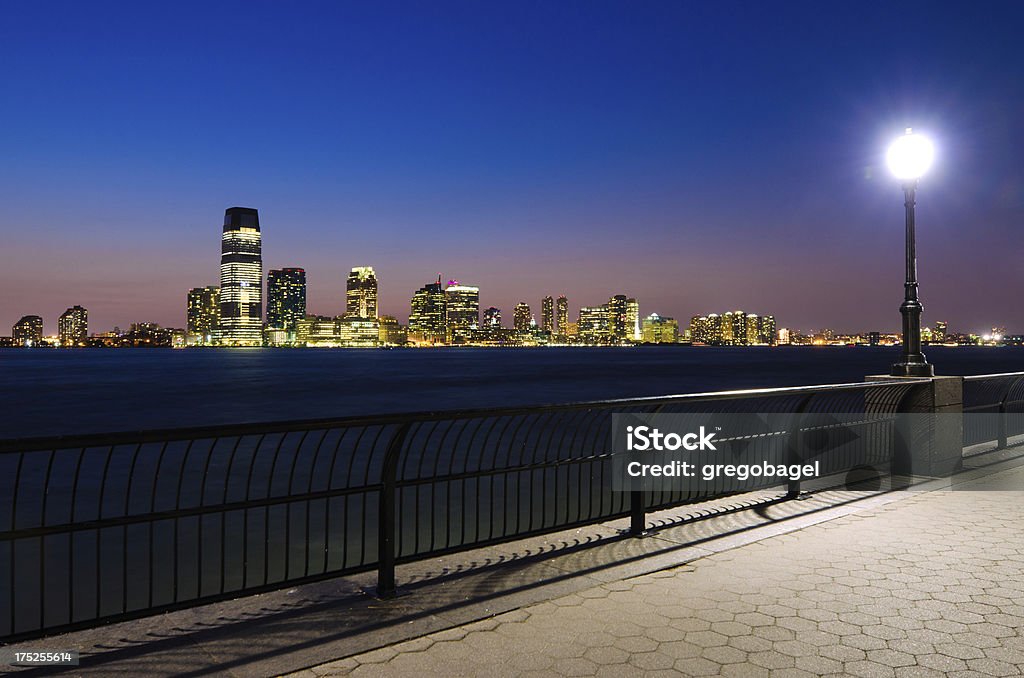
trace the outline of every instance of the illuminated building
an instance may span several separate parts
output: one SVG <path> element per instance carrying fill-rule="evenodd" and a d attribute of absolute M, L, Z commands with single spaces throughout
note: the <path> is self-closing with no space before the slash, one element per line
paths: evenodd
<path fill-rule="evenodd" d="M 378 284 L 373 267 L 356 267 L 351 269 L 346 284 L 346 314 L 363 318 L 378 318 Z"/>
<path fill-rule="evenodd" d="M 592 307 L 581 307 L 577 324 L 578 335 L 584 342 L 598 344 L 608 343 L 612 337 L 611 326 L 611 314 L 607 305 Z"/>
<path fill-rule="evenodd" d="M 122 345 L 139 348 L 144 347 L 160 348 L 173 346 L 177 336 L 184 340 L 184 332 L 170 328 L 165 328 L 156 323 L 143 322 L 130 324 L 129 330 L 122 338 Z"/>
<path fill-rule="evenodd" d="M 771 345 L 775 345 L 777 340 L 776 321 L 773 315 L 765 315 L 760 317 L 758 335 L 758 343 Z"/>
<path fill-rule="evenodd" d="M 560 295 L 556 301 L 556 310 L 555 312 L 556 326 L 555 330 L 557 334 L 568 335 L 569 316 L 567 299 L 565 295 Z"/>
<path fill-rule="evenodd" d="M 379 340 L 379 323 L 376 317 L 368 318 L 347 314 L 335 319 L 336 326 L 335 331 L 340 345 L 350 347 L 373 347 L 377 345 Z"/>
<path fill-rule="evenodd" d="M 943 343 L 946 341 L 948 324 L 944 321 L 937 321 L 935 324 L 935 329 L 933 333 L 934 342 Z"/>
<path fill-rule="evenodd" d="M 405 344 L 407 340 L 407 331 L 405 326 L 401 325 L 395 317 L 386 315 L 379 318 L 379 328 L 378 341 L 380 345 L 387 346 L 401 346 Z"/>
<path fill-rule="evenodd" d="M 212 343 L 219 325 L 220 310 L 219 299 L 220 291 L 218 286 L 207 286 L 190 289 L 187 295 L 187 343 L 197 345 L 208 345 Z"/>
<path fill-rule="evenodd" d="M 723 343 L 730 343 L 734 345 L 744 345 L 748 344 L 747 337 L 746 313 L 740 310 L 731 312 L 731 342 L 725 341 L 726 323 L 725 318 L 730 317 L 728 312 L 723 318 Z"/>
<path fill-rule="evenodd" d="M 482 327 L 486 328 L 501 327 L 502 323 L 501 310 L 495 307 L 488 307 L 483 313 Z"/>
<path fill-rule="evenodd" d="M 778 343 L 782 345 L 786 345 L 790 344 L 791 340 L 790 335 L 790 330 L 787 328 L 780 328 L 778 331 Z"/>
<path fill-rule="evenodd" d="M 86 344 L 88 336 L 88 311 L 81 306 L 77 305 L 67 309 L 58 319 L 58 335 L 60 345 L 64 347 L 82 346 Z"/>
<path fill-rule="evenodd" d="M 439 275 L 437 282 L 426 285 L 418 290 L 412 298 L 408 327 L 409 339 L 418 343 L 444 343 L 446 336 L 446 313 L 445 309 L 446 297 Z"/>
<path fill-rule="evenodd" d="M 705 335 L 707 344 L 712 345 L 721 345 L 724 341 L 724 331 L 723 329 L 725 325 L 724 318 L 718 314 L 712 313 L 707 316 L 706 323 L 706 330 Z M 731 339 L 731 313 L 729 316 L 729 333 Z"/>
<path fill-rule="evenodd" d="M 306 274 L 303 268 L 286 268 L 269 271 L 267 278 L 267 328 L 271 331 L 283 331 L 287 337 L 285 341 L 294 338 L 299 320 L 306 317 Z"/>
<path fill-rule="evenodd" d="M 760 343 L 760 328 L 759 323 L 760 319 L 758 315 L 754 314 L 747 314 L 745 317 L 744 342 L 747 345 L 756 345 Z"/>
<path fill-rule="evenodd" d="M 296 341 L 300 344 L 312 346 L 321 345 L 337 345 L 341 342 L 337 332 L 335 318 L 317 315 L 309 315 L 298 321 L 296 329 Z"/>
<path fill-rule="evenodd" d="M 633 298 L 626 299 L 626 313 L 625 317 L 626 323 L 627 339 L 634 341 L 638 341 L 642 340 L 641 321 L 639 315 L 639 308 L 637 300 Z"/>
<path fill-rule="evenodd" d="M 542 299 L 541 306 L 541 329 L 547 332 L 554 333 L 555 328 L 554 300 L 551 296 L 547 296 Z"/>
<path fill-rule="evenodd" d="M 564 336 L 573 339 L 579 337 L 579 326 L 577 322 L 566 322 L 564 326 Z"/>
<path fill-rule="evenodd" d="M 262 276 L 261 235 L 257 209 L 233 207 L 226 209 L 222 237 L 219 340 L 222 344 L 237 346 L 257 346 L 262 344 Z"/>
<path fill-rule="evenodd" d="M 43 321 L 41 317 L 36 315 L 29 315 L 21 318 L 12 328 L 12 337 L 16 346 L 35 346 L 41 343 L 43 335 Z"/>
<path fill-rule="evenodd" d="M 608 331 L 611 337 L 617 340 L 625 340 L 632 334 L 632 330 L 627 326 L 627 298 L 623 295 L 615 295 L 609 299 L 608 303 L 604 306 L 607 310 L 608 316 Z"/>
<path fill-rule="evenodd" d="M 448 343 L 466 343 L 469 339 L 471 332 L 477 329 L 479 324 L 479 287 L 463 285 L 452 279 L 445 290 L 445 326 Z"/>
<path fill-rule="evenodd" d="M 655 313 L 644 319 L 642 327 L 642 340 L 646 343 L 678 343 L 679 337 L 678 323 L 675 319 L 668 317 L 663 317 Z"/>
<path fill-rule="evenodd" d="M 515 305 L 513 316 L 513 326 L 515 330 L 524 331 L 530 330 L 534 322 L 530 307 L 526 302 L 520 302 Z"/>

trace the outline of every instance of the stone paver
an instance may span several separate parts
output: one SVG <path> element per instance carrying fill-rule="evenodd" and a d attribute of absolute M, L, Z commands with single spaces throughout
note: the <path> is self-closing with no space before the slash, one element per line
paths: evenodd
<path fill-rule="evenodd" d="M 823 675 L 904 678 L 916 676 L 1016 676 L 1024 670 L 1024 492 L 941 491 L 916 494 L 903 500 L 705 557 L 680 567 L 599 586 L 463 627 L 464 635 L 445 631 L 313 668 L 315 675 L 390 676 L 634 675 L 807 676 Z M 1015 475 L 1024 480 L 1024 468 L 1001 472 Z"/>

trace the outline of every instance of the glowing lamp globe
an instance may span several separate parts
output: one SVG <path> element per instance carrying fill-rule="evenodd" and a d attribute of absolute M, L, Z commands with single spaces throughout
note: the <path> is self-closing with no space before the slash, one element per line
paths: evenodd
<path fill-rule="evenodd" d="M 934 147 L 928 139 L 920 135 L 914 134 L 908 127 L 905 135 L 899 138 L 890 145 L 887 154 L 887 163 L 894 176 L 903 180 L 916 180 L 925 173 L 930 166 L 934 157 Z"/>

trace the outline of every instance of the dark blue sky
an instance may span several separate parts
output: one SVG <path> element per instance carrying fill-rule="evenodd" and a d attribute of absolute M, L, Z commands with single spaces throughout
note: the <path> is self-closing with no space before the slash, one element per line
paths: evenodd
<path fill-rule="evenodd" d="M 224 208 L 237 204 L 261 209 L 265 267 L 302 266 L 308 270 L 310 312 L 340 314 L 348 268 L 372 264 L 381 280 L 382 311 L 406 318 L 410 294 L 437 274 L 481 286 L 481 303 L 510 311 L 515 302 L 565 293 L 573 311 L 619 292 L 639 297 L 642 312 L 679 316 L 738 308 L 777 316 L 781 325 L 804 329 L 897 329 L 902 289 L 902 193 L 881 164 L 886 144 L 908 124 L 933 136 L 938 162 L 919 190 L 920 273 L 926 325 L 944 318 L 952 330 L 979 331 L 1000 323 L 1024 333 L 1024 308 L 1019 304 L 1024 217 L 1024 5 L 1018 2 L 940 3 L 521 2 L 453 3 L 7 3 L 0 24 L 0 332 L 26 313 L 42 314 L 51 333 L 63 308 L 77 303 L 89 307 L 94 331 L 145 319 L 182 327 L 186 289 L 217 282 L 220 227 Z"/>

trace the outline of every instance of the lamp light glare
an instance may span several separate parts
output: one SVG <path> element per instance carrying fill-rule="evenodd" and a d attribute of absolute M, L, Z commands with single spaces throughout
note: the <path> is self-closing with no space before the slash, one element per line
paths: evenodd
<path fill-rule="evenodd" d="M 890 145 L 887 154 L 887 163 L 893 175 L 901 180 L 916 180 L 928 170 L 934 158 L 934 148 L 932 144 L 927 138 L 913 133 L 911 128 L 907 128 L 905 135 L 900 137 Z"/>

